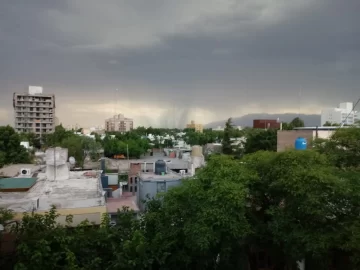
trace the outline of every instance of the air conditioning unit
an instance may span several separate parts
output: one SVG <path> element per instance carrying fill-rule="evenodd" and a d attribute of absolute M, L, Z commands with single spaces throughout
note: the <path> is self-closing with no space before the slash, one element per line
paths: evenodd
<path fill-rule="evenodd" d="M 27 168 L 21 168 L 20 173 L 21 176 L 31 176 L 31 169 Z"/>
<path fill-rule="evenodd" d="M 183 175 L 185 175 L 186 171 L 187 170 L 180 170 L 180 174 Z"/>

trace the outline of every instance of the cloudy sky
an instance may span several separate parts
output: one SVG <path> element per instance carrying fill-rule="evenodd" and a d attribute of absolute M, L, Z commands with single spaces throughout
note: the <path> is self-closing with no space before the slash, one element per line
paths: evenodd
<path fill-rule="evenodd" d="M 37 0 L 0 0 L 0 124 L 13 124 L 12 92 L 25 92 L 26 85 L 41 85 L 46 93 L 55 93 L 57 101 L 57 116 L 64 125 L 79 124 L 84 127 L 103 125 L 104 120 L 116 112 L 134 118 L 135 125 L 170 126 L 181 125 L 191 119 L 205 123 L 254 112 L 299 112 L 299 106 L 302 113 L 319 113 L 322 107 L 335 107 L 339 102 L 356 100 L 360 95 L 360 0 L 101 0 L 63 0 L 59 1 Z"/>

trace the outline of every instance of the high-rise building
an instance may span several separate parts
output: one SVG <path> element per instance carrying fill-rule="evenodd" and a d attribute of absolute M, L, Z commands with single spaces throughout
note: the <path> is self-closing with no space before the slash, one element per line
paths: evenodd
<path fill-rule="evenodd" d="M 203 131 L 203 125 L 201 124 L 196 124 L 195 121 L 192 120 L 190 124 L 187 124 L 187 128 L 195 129 L 196 132 L 198 132 L 202 133 Z"/>
<path fill-rule="evenodd" d="M 28 86 L 28 93 L 13 93 L 13 101 L 15 124 L 14 128 L 18 132 L 32 132 L 36 134 L 40 135 L 53 132 L 55 128 L 55 95 L 51 94 L 43 94 L 43 88 L 39 86 Z"/>
<path fill-rule="evenodd" d="M 356 121 L 360 119 L 360 115 L 358 111 L 353 110 L 353 103 L 351 102 L 343 102 L 345 103 L 340 103 L 338 107 L 336 108 L 331 108 L 323 109 L 321 113 L 321 126 L 322 126 L 327 122 L 333 124 L 338 124 L 353 125 Z"/>
<path fill-rule="evenodd" d="M 105 123 L 105 129 L 106 131 L 123 132 L 131 131 L 133 128 L 133 119 L 127 118 L 125 118 L 123 114 L 118 114 L 113 117 L 106 120 Z"/>

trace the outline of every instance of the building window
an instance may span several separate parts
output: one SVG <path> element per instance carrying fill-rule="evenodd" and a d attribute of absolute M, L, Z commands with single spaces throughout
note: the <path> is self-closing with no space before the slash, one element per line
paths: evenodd
<path fill-rule="evenodd" d="M 157 193 L 164 192 L 166 191 L 166 183 L 164 182 L 158 182 L 157 185 Z"/>

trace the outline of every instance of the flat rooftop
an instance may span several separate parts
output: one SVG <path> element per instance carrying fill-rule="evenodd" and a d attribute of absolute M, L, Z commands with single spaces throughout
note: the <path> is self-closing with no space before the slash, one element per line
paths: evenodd
<path fill-rule="evenodd" d="M 340 128 L 339 126 L 320 126 L 316 127 L 295 127 L 294 130 L 336 130 Z M 349 128 L 352 126 L 342 126 L 344 127 L 340 127 L 343 128 Z"/>
<path fill-rule="evenodd" d="M 37 179 L 38 178 L 4 178 L 0 179 L 0 190 L 5 191 L 9 189 L 28 189 L 32 187 L 35 183 Z"/>
<path fill-rule="evenodd" d="M 109 198 L 108 197 L 106 205 L 108 214 L 109 213 L 117 213 L 118 209 L 119 210 L 121 211 L 124 207 L 130 208 L 129 209 L 134 211 L 138 213 L 139 209 L 136 202 L 137 201 L 137 197 L 132 195 L 132 193 L 128 192 L 124 192 L 120 198 Z"/>
<path fill-rule="evenodd" d="M 167 156 L 151 156 L 149 157 L 145 157 L 140 159 L 134 160 L 130 160 L 130 163 L 154 163 L 159 160 L 164 160 L 166 163 L 169 169 L 188 169 L 189 167 L 189 162 L 186 160 L 181 159 L 177 158 L 170 158 Z"/>
<path fill-rule="evenodd" d="M 25 192 L 0 192 L 0 206 L 14 210 L 16 212 L 26 212 L 31 211 L 34 209 L 42 211 L 43 210 L 49 210 L 53 204 L 59 209 L 64 208 L 70 208 L 93 207 L 106 205 L 100 186 L 99 179 L 86 172 L 70 172 L 70 177 L 66 180 L 61 180 L 51 181 L 47 179 L 45 173 L 39 173 L 38 178 L 32 188 Z"/>
<path fill-rule="evenodd" d="M 184 177 L 185 176 L 191 176 L 189 175 L 181 175 L 170 170 L 166 174 L 162 175 L 158 175 L 153 172 L 141 172 L 140 175 L 140 180 L 145 181 L 155 181 L 174 180 L 178 180 Z"/>
<path fill-rule="evenodd" d="M 41 170 L 45 168 L 47 166 L 42 165 L 26 164 L 12 164 L 14 165 L 9 165 L 4 167 L 0 169 L 0 176 L 13 177 L 17 176 L 20 172 L 21 169 L 24 168 L 29 169 L 34 173 Z"/>

